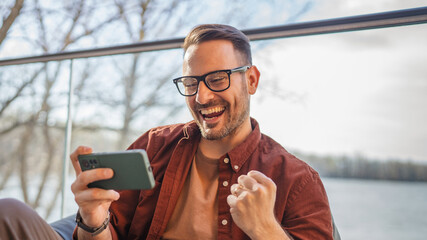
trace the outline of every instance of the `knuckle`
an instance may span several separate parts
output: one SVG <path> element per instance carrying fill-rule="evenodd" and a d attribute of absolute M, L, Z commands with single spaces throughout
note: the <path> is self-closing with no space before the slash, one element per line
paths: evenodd
<path fill-rule="evenodd" d="M 265 196 L 268 192 L 266 188 L 262 187 L 258 187 L 254 192 L 254 194 L 258 197 Z"/>
<path fill-rule="evenodd" d="M 100 197 L 100 193 L 99 190 L 96 189 L 92 189 L 90 192 L 90 197 L 93 199 L 98 199 Z"/>
<path fill-rule="evenodd" d="M 270 179 L 269 178 L 270 182 L 269 180 L 268 183 L 266 185 L 269 190 L 270 188 L 270 190 L 275 192 L 277 189 L 277 185 Z"/>
<path fill-rule="evenodd" d="M 78 205 L 80 202 L 80 200 L 78 196 L 76 195 L 74 196 L 74 200 Z"/>
<path fill-rule="evenodd" d="M 244 181 L 245 175 L 240 175 L 238 178 L 238 182 L 240 182 Z"/>
<path fill-rule="evenodd" d="M 237 200 L 235 206 L 236 209 L 240 211 L 243 209 L 244 205 L 242 201 L 241 200 Z"/>
<path fill-rule="evenodd" d="M 250 201 L 253 197 L 253 195 L 247 192 L 243 192 L 239 195 L 238 200 L 240 200 L 241 203 L 245 203 Z"/>
<path fill-rule="evenodd" d="M 87 179 L 87 173 L 83 172 L 82 173 L 78 175 L 75 182 L 77 183 L 77 182 L 81 183 L 85 183 Z"/>
<path fill-rule="evenodd" d="M 272 190 L 277 191 L 277 185 L 273 183 L 271 184 L 272 186 Z"/>
<path fill-rule="evenodd" d="M 248 204 L 247 199 L 240 199 L 239 201 L 239 198 L 236 202 L 235 207 L 237 210 L 241 212 L 245 210 L 247 205 Z"/>
<path fill-rule="evenodd" d="M 77 189 L 77 185 L 76 187 L 77 184 L 75 180 L 71 185 L 71 191 L 74 193 L 76 193 Z"/>
<path fill-rule="evenodd" d="M 82 199 L 83 196 L 82 192 L 78 192 L 74 194 L 74 200 L 79 206 L 83 200 Z"/>

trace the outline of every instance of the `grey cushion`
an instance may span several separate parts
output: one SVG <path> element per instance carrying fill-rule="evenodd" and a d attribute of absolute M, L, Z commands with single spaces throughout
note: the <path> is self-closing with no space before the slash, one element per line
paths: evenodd
<path fill-rule="evenodd" d="M 72 215 L 67 217 L 59 220 L 50 224 L 53 229 L 65 240 L 72 240 L 72 238 L 73 232 L 76 226 L 75 217 L 77 216 L 74 214 Z"/>

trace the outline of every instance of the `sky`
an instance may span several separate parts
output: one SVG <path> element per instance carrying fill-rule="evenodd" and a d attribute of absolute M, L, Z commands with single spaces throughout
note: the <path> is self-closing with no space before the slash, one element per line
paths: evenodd
<path fill-rule="evenodd" d="M 334 154 L 361 155 L 382 160 L 396 158 L 427 163 L 427 95 L 427 70 L 425 66 L 427 59 L 427 24 L 421 25 L 355 32 L 276 40 L 264 50 L 255 53 L 254 60 L 262 73 L 259 92 L 252 99 L 252 115 L 259 120 L 262 131 L 274 138 L 286 148 L 321 154 Z M 336 17 L 354 14 L 368 13 L 418 6 L 412 4 L 416 1 L 408 1 L 406 7 L 394 1 L 327 1 L 326 5 L 317 6 L 305 19 L 321 19 L 323 15 Z M 417 1 L 415 4 L 427 6 L 427 1 Z M 326 14 L 325 10 L 338 9 L 332 14 Z M 280 90 L 280 96 L 270 94 Z M 366 9 L 373 10 L 366 13 Z"/>

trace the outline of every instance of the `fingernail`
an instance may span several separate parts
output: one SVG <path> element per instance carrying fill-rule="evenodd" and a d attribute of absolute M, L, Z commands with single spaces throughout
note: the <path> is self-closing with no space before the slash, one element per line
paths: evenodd
<path fill-rule="evenodd" d="M 105 169 L 104 171 L 104 175 L 107 176 L 111 176 L 113 173 L 114 172 L 110 169 Z"/>

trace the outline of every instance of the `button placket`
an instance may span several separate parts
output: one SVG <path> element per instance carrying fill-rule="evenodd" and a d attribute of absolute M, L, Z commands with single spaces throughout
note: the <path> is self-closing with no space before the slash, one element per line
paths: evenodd
<path fill-rule="evenodd" d="M 223 183 L 222 183 L 224 187 L 227 187 L 229 185 L 228 181 L 223 181 Z"/>
<path fill-rule="evenodd" d="M 233 179 L 234 171 L 231 159 L 227 154 L 220 160 L 219 169 L 219 187 L 218 192 L 219 190 L 218 203 L 218 222 L 217 220 L 218 228 L 218 239 L 230 239 L 231 233 L 232 222 L 231 217 L 229 210 L 230 208 L 227 202 L 227 198 L 230 194 L 230 187 L 234 181 Z"/>

